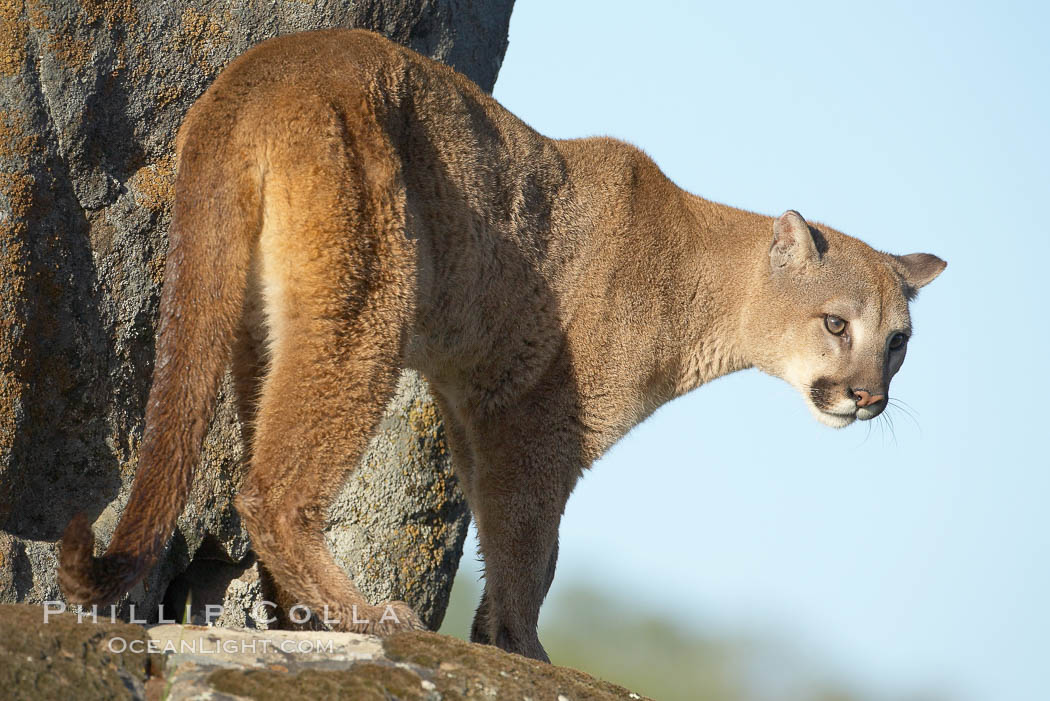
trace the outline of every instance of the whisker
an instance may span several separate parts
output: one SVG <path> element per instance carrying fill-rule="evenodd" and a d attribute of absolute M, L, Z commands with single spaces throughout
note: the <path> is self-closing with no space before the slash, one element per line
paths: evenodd
<path fill-rule="evenodd" d="M 899 402 L 901 400 L 890 399 L 887 409 L 891 406 L 900 410 L 913 422 L 917 429 L 921 438 L 923 434 L 921 423 L 911 410 Z"/>
<path fill-rule="evenodd" d="M 865 437 L 858 443 L 853 447 L 856 449 L 861 447 L 866 444 L 869 439 L 870 439 L 872 427 L 871 422 L 864 422 L 867 424 L 866 429 Z"/>
<path fill-rule="evenodd" d="M 898 442 L 896 437 L 894 417 L 892 413 L 887 412 L 886 415 L 887 421 L 889 425 L 891 434 L 892 435 L 895 447 L 898 447 Z"/>
<path fill-rule="evenodd" d="M 891 398 L 887 400 L 889 404 L 898 408 L 910 414 L 915 415 L 918 413 L 903 401 L 895 398 Z"/>
<path fill-rule="evenodd" d="M 896 438 L 895 427 L 893 417 L 889 410 L 889 406 L 879 417 L 880 423 L 884 428 L 889 430 L 890 435 L 893 440 L 894 446 L 898 447 L 898 442 Z"/>
<path fill-rule="evenodd" d="M 920 412 L 903 400 L 898 398 L 892 398 L 888 401 L 894 403 L 906 408 L 918 415 Z"/>

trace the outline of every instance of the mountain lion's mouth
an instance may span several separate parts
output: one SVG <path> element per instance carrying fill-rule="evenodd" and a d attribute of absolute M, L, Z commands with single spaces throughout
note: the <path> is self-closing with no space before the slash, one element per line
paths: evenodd
<path fill-rule="evenodd" d="M 814 407 L 814 414 L 819 421 L 824 424 L 834 428 L 843 428 L 851 424 L 858 418 L 856 413 L 839 413 L 827 411 Z"/>

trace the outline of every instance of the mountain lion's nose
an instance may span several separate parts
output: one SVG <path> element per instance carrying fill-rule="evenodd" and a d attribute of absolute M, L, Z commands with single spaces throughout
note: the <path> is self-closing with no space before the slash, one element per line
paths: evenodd
<path fill-rule="evenodd" d="M 872 396 L 866 389 L 852 389 L 852 393 L 856 401 L 857 407 L 867 407 L 873 404 L 875 404 L 885 399 L 885 395 L 878 395 Z"/>

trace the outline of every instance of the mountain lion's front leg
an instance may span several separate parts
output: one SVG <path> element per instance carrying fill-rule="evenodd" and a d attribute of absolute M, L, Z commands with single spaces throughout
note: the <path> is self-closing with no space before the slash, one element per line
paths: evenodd
<path fill-rule="evenodd" d="M 471 642 L 486 644 L 494 644 L 489 635 L 489 603 L 487 591 L 482 593 L 481 599 L 474 618 L 471 629 Z M 546 581 L 543 591 L 544 600 L 553 581 L 556 568 L 558 551 L 558 544 L 555 540 L 554 548 L 548 561 Z"/>
<path fill-rule="evenodd" d="M 468 496 L 476 520 L 485 567 L 485 590 L 472 629 L 472 641 L 497 645 L 502 649 L 545 661 L 550 661 L 537 636 L 539 610 L 553 579 L 558 549 L 558 528 L 565 504 L 585 464 L 579 442 L 579 424 L 574 420 L 575 398 L 570 383 L 549 383 L 509 411 L 479 429 L 473 486 Z"/>

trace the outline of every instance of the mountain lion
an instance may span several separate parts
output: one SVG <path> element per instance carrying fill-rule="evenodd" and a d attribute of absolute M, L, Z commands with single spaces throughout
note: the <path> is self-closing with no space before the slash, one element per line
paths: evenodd
<path fill-rule="evenodd" d="M 890 255 L 792 211 L 773 218 L 714 203 L 680 190 L 638 149 L 607 137 L 558 141 L 539 135 L 457 72 L 364 30 L 330 30 L 268 40 L 234 60 L 190 110 L 178 135 L 176 194 L 140 463 L 132 494 L 105 555 L 94 558 L 91 526 L 83 514 L 73 519 L 62 540 L 60 582 L 71 602 L 109 603 L 135 584 L 161 553 L 184 506 L 221 377 L 231 358 L 251 461 L 237 504 L 257 554 L 283 597 L 339 620 L 335 627 L 383 634 L 421 625 L 405 603 L 369 606 L 328 552 L 321 530 L 325 510 L 364 450 L 404 367 L 417 368 L 428 379 L 447 429 L 455 471 L 475 517 L 487 576 L 471 639 L 535 658 L 548 659 L 536 635 L 537 616 L 555 572 L 559 523 L 567 498 L 584 469 L 657 407 L 721 375 L 754 366 L 794 385 L 818 420 L 836 428 L 877 416 L 887 405 L 890 381 L 904 360 L 910 332 L 908 301 L 947 265 L 932 254 Z"/>

